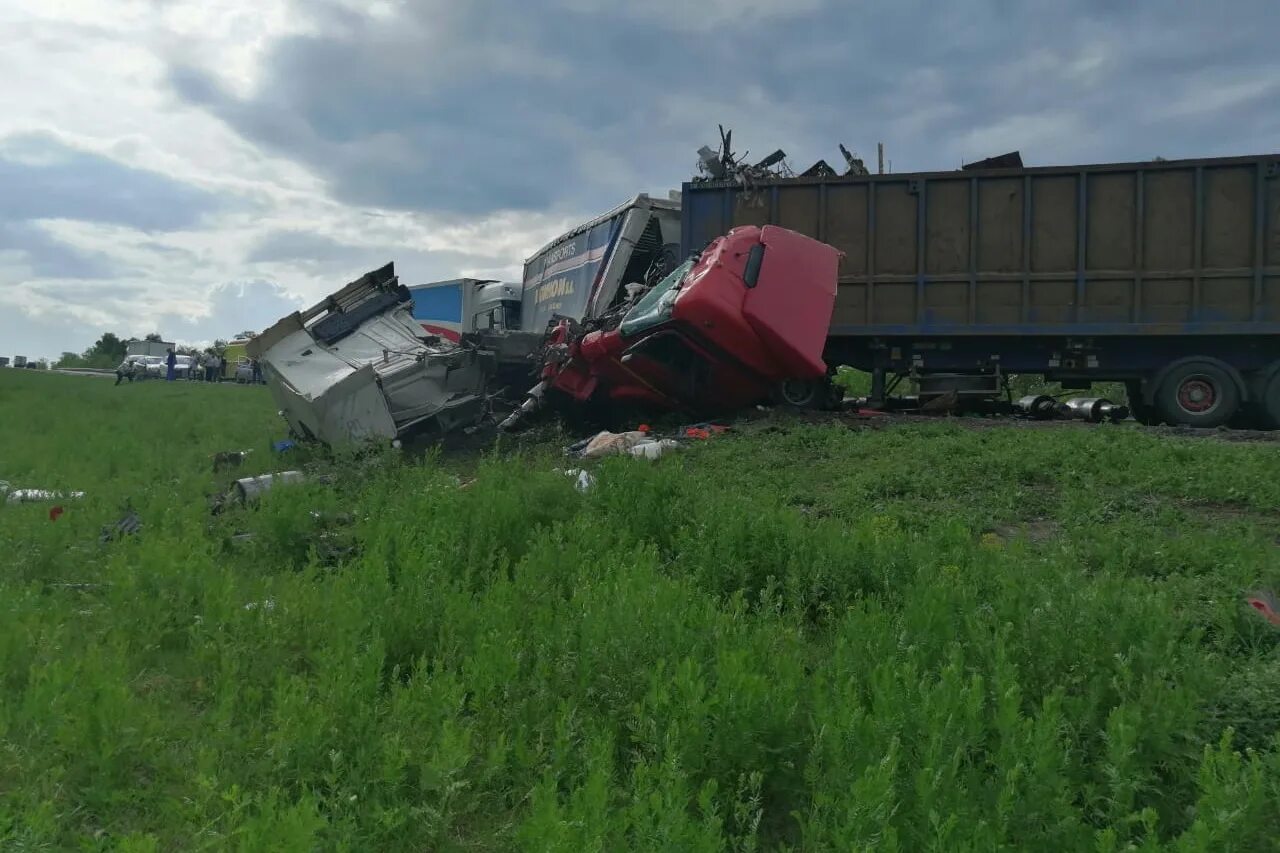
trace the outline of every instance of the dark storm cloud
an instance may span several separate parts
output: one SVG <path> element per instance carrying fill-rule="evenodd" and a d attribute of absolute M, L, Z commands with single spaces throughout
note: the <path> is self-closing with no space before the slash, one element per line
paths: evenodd
<path fill-rule="evenodd" d="M 269 233 L 255 244 L 246 257 L 248 263 L 310 262 L 327 264 L 371 257 L 376 250 L 351 246 L 323 236 L 301 231 L 282 230 Z"/>
<path fill-rule="evenodd" d="M 428 2 L 408 5 L 399 19 L 377 21 L 325 2 L 304 4 L 315 25 L 311 34 L 283 39 L 269 51 L 258 92 L 245 99 L 230 95 L 212 75 L 193 68 L 173 68 L 170 81 L 180 96 L 213 112 L 247 138 L 305 164 L 327 179 L 336 198 L 358 204 L 475 214 L 500 209 L 603 209 L 631 192 L 673 186 L 690 175 L 697 145 L 714 141 L 717 122 L 738 128 L 739 146 L 761 155 L 781 145 L 802 169 L 819 157 L 837 160 L 836 142 L 844 141 L 866 156 L 884 139 L 896 169 L 945 168 L 1018 147 L 1030 163 L 1247 153 L 1274 147 L 1280 124 L 1274 105 L 1280 69 L 1268 27 L 1269 1 L 1243 0 L 1230 6 L 1164 3 L 1157 14 L 1147 4 L 1015 2 L 814 4 L 743 2 L 737 12 L 723 2 L 614 5 L 576 0 L 537 4 L 480 0 L 467 4 Z"/>
<path fill-rule="evenodd" d="M 146 231 L 178 230 L 196 225 L 203 216 L 216 208 L 216 197 L 162 174 L 132 168 L 100 155 L 68 148 L 53 137 L 41 134 L 30 134 L 0 139 L 0 221 L 12 222 L 59 218 L 127 226 Z"/>
<path fill-rule="evenodd" d="M 97 253 L 78 249 L 55 239 L 33 223 L 0 221 L 0 252 L 11 251 L 19 252 L 34 278 L 77 279 L 104 279 L 117 275 L 118 267 L 111 260 Z"/>
<path fill-rule="evenodd" d="M 331 276 L 336 280 L 353 279 L 366 271 L 380 267 L 390 261 L 394 261 L 399 275 L 408 283 L 457 276 L 458 270 L 479 267 L 498 267 L 507 265 L 509 259 L 481 256 L 445 251 L 428 252 L 400 246 L 354 246 L 324 236 L 303 231 L 282 230 L 272 232 L 261 238 L 248 253 L 245 262 L 287 264 L 303 267 L 310 272 Z"/>

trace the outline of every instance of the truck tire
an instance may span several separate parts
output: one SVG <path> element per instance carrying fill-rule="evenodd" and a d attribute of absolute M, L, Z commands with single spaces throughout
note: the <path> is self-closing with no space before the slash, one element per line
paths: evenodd
<path fill-rule="evenodd" d="M 797 379 L 785 380 L 778 384 L 774 394 L 777 404 L 790 408 L 806 410 L 823 410 L 833 408 L 835 389 L 828 375 L 815 379 Z"/>
<path fill-rule="evenodd" d="M 1188 362 L 1177 366 L 1166 375 L 1156 392 L 1154 402 L 1156 410 L 1163 420 L 1171 424 L 1203 428 L 1214 428 L 1224 425 L 1234 417 L 1240 406 L 1240 390 L 1228 372 L 1209 360 Z"/>
<path fill-rule="evenodd" d="M 1263 391 L 1262 397 L 1259 403 L 1261 418 L 1265 429 L 1280 429 L 1280 371 L 1270 378 Z"/>

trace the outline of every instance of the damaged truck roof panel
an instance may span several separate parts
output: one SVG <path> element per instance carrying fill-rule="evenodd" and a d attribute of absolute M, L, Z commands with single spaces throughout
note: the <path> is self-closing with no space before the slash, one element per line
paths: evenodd
<path fill-rule="evenodd" d="M 475 350 L 426 334 L 411 313 L 411 298 L 394 273 L 393 263 L 367 274 L 308 309 L 283 318 L 248 345 L 249 356 L 260 359 L 269 388 L 295 435 L 335 445 L 378 439 L 390 440 L 429 430 L 445 431 L 478 420 L 484 410 L 484 388 L 491 370 L 487 359 Z"/>

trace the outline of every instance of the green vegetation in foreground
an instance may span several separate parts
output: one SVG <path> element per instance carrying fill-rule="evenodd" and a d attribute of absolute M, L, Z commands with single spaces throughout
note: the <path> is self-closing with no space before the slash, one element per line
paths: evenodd
<path fill-rule="evenodd" d="M 212 452 L 253 446 L 249 474 L 269 469 L 279 426 L 262 389 L 157 383 L 117 388 L 101 380 L 0 371 L 0 479 L 90 493 L 52 524 L 43 505 L 1 507 L 0 649 L 0 844 L 4 849 L 485 850 L 1268 850 L 1280 839 L 1280 633 L 1244 610 L 1242 591 L 1276 583 L 1280 464 L 1275 445 L 1161 439 L 1129 428 L 969 430 L 946 424 L 869 431 L 789 425 L 721 439 L 654 463 L 606 460 L 593 490 L 579 495 L 552 455 L 485 460 L 462 481 L 435 463 L 378 458 L 336 464 L 334 482 L 271 493 L 260 508 L 208 517 Z M 104 546 L 96 538 L 129 499 L 144 519 L 142 535 Z M 352 512 L 351 526 L 323 520 Z"/>

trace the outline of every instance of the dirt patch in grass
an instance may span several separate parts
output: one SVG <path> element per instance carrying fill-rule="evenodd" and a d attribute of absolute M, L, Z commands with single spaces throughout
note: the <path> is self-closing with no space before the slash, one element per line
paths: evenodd
<path fill-rule="evenodd" d="M 1023 538 L 1035 544 L 1042 544 L 1060 536 L 1063 526 L 1057 521 L 1050 519 L 1038 519 L 1014 525 L 996 527 L 996 531 L 1007 538 Z"/>
<path fill-rule="evenodd" d="M 1235 504 L 1216 502 L 1188 502 L 1181 505 L 1182 511 L 1192 518 L 1212 522 L 1244 522 L 1269 528 L 1280 526 L 1280 513 L 1257 510 L 1252 508 Z"/>
<path fill-rule="evenodd" d="M 1007 524 L 999 524 L 985 530 L 981 534 L 983 538 L 994 537 L 996 541 L 1003 542 L 1022 540 L 1035 545 L 1044 544 L 1058 537 L 1062 531 L 1062 525 L 1055 520 L 1043 518 Z"/>

